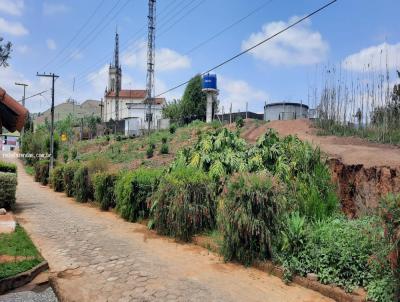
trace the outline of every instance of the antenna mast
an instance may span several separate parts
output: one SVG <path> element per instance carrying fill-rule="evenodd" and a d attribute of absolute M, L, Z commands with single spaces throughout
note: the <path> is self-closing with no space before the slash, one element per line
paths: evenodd
<path fill-rule="evenodd" d="M 155 37 L 156 15 L 156 0 L 149 0 L 148 4 L 149 8 L 148 19 L 148 41 L 147 64 L 147 76 L 146 80 L 147 84 L 146 87 L 147 93 L 146 97 L 147 107 L 146 118 L 148 125 L 148 134 L 151 130 L 152 117 L 153 119 L 152 110 L 152 104 L 154 100 L 155 91 L 154 90 L 154 77 L 155 55 Z"/>
<path fill-rule="evenodd" d="M 116 30 L 115 41 L 114 64 L 115 72 L 116 70 L 115 79 L 115 113 L 116 121 L 120 120 L 119 119 L 119 97 L 121 85 L 120 80 L 121 82 L 121 68 L 119 64 L 119 36 L 117 31 Z"/>

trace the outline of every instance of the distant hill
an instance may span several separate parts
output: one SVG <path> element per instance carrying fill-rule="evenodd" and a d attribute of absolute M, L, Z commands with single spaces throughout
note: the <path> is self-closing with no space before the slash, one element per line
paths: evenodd
<path fill-rule="evenodd" d="M 101 110 L 100 106 L 101 102 L 96 100 L 87 100 L 81 104 L 77 104 L 71 101 L 69 101 L 59 104 L 54 107 L 54 120 L 57 121 L 64 119 L 70 114 L 76 117 L 92 116 L 90 115 L 101 117 Z M 49 109 L 44 112 L 36 115 L 34 118 L 34 124 L 39 125 L 45 123 L 46 117 L 50 122 L 51 116 L 51 110 Z"/>

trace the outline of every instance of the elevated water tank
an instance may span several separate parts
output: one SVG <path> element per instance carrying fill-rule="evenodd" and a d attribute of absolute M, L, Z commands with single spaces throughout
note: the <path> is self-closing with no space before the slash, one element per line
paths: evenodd
<path fill-rule="evenodd" d="M 203 76 L 203 90 L 217 90 L 217 76 L 214 74 L 208 74 Z"/>

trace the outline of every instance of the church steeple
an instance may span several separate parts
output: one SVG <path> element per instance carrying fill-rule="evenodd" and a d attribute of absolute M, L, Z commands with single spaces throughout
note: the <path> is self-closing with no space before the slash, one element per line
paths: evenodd
<path fill-rule="evenodd" d="M 119 61 L 119 35 L 117 31 L 116 30 L 115 37 L 115 41 L 114 56 L 113 61 L 110 65 L 109 70 L 109 91 L 114 91 L 117 95 L 121 89 L 122 76 L 122 72 L 121 67 Z"/>
<path fill-rule="evenodd" d="M 116 29 L 115 39 L 115 43 L 114 56 L 114 67 L 116 68 L 120 68 L 119 63 L 119 35 Z"/>

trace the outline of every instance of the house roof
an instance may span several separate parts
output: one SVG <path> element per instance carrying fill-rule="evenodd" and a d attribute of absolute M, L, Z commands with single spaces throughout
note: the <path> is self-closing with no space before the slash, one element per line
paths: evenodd
<path fill-rule="evenodd" d="M 121 98 L 128 99 L 136 99 L 143 100 L 145 99 L 147 95 L 147 91 L 145 90 L 121 90 L 119 94 L 120 99 Z M 155 98 L 155 103 L 158 104 L 163 104 L 166 102 L 165 98 Z M 106 93 L 106 97 L 115 97 L 116 95 L 115 91 L 110 91 Z"/>
<path fill-rule="evenodd" d="M 119 95 L 119 97 L 123 98 L 142 99 L 146 98 L 147 92 L 146 90 L 120 90 Z M 116 95 L 115 91 L 110 91 L 106 93 L 106 97 L 115 97 Z"/>
<path fill-rule="evenodd" d="M 8 131 L 13 132 L 17 130 L 21 131 L 24 126 L 26 118 L 27 118 L 29 113 L 28 110 L 7 94 L 5 90 L 0 87 L 0 121 L 1 125 L 7 129 Z M 1 127 L 0 132 L 1 134 Z"/>

